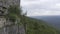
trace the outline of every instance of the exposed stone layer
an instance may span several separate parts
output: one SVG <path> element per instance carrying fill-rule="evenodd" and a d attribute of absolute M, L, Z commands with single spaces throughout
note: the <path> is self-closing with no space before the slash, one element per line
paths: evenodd
<path fill-rule="evenodd" d="M 5 17 L 4 19 L 4 15 L 6 15 L 8 11 L 9 10 L 7 10 L 10 5 L 18 5 L 20 8 L 20 0 L 0 0 L 0 26 L 1 30 L 0 28 L 0 34 L 18 34 L 18 25 L 12 25 L 11 27 L 12 21 L 11 23 L 8 19 L 7 21 Z M 19 34 L 25 34 L 24 27 L 22 24 L 20 27 L 19 25 Z"/>

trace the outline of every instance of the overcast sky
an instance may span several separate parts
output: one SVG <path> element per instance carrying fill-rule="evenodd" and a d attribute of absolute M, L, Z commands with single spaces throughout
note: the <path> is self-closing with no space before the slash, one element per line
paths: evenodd
<path fill-rule="evenodd" d="M 21 5 L 23 9 L 23 11 L 28 11 L 27 14 L 28 12 L 27 16 L 39 16 L 52 15 L 60 15 L 60 0 L 21 0 Z"/>

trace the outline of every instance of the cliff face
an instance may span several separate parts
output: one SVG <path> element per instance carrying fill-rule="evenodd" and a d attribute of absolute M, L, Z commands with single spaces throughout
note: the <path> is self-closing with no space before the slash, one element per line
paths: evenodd
<path fill-rule="evenodd" d="M 2 25 L 7 22 L 6 20 L 7 19 L 3 17 L 8 13 L 8 7 L 11 5 L 18 5 L 20 8 L 20 0 L 0 0 L 0 19 L 1 17 L 0 21 L 0 25 L 1 23 L 0 27 L 4 26 Z M 4 23 L 2 23 L 3 21 Z"/>
<path fill-rule="evenodd" d="M 5 5 L 8 7 L 10 5 L 20 5 L 20 0 L 0 0 L 0 6 L 2 5 L 6 6 Z"/>
<path fill-rule="evenodd" d="M 14 26 L 5 27 L 0 30 L 0 34 L 19 34 L 17 33 L 21 34 L 25 34 L 24 28 L 21 24 L 21 26 L 19 26 L 19 33 L 18 30 L 18 26 L 16 25 L 12 25 Z"/>
<path fill-rule="evenodd" d="M 6 18 L 3 17 L 8 13 L 8 7 L 11 5 L 18 5 L 20 8 L 20 0 L 0 0 L 0 25 L 1 23 L 0 27 L 1 27 L 5 24 L 4 23 L 8 23 L 7 22 Z M 2 22 L 3 22 L 3 23 L 2 23 Z"/>
<path fill-rule="evenodd" d="M 1 30 L 0 28 L 0 34 L 19 34 L 17 33 L 21 34 L 25 34 L 24 28 L 23 25 L 20 25 L 19 28 L 19 33 L 18 30 L 18 25 L 14 24 L 16 25 L 10 25 L 14 22 L 10 22 L 8 19 L 7 21 L 5 17 L 3 17 L 7 14 L 8 10 L 8 7 L 11 5 L 18 5 L 20 8 L 20 0 L 0 0 L 0 14 L 1 12 L 0 17 L 0 26 Z M 2 24 L 2 22 L 3 22 L 3 23 Z"/>

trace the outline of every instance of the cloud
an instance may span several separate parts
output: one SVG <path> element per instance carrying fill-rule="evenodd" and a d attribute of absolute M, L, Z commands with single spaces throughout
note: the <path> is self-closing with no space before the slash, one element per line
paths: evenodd
<path fill-rule="evenodd" d="M 36 0 L 23 0 L 26 1 L 38 1 Z"/>
<path fill-rule="evenodd" d="M 30 16 L 34 16 L 47 15 L 60 15 L 60 0 L 22 0 L 21 2 L 21 6 L 22 6 L 24 11 L 26 11 L 27 9 L 28 13 L 27 15 Z"/>
<path fill-rule="evenodd" d="M 60 11 L 51 11 L 42 9 L 40 10 L 36 10 L 28 12 L 27 16 L 39 16 L 50 15 L 60 15 Z"/>
<path fill-rule="evenodd" d="M 40 4 L 40 1 L 38 0 L 21 0 L 21 5 L 23 6 L 27 6 L 33 4 Z"/>

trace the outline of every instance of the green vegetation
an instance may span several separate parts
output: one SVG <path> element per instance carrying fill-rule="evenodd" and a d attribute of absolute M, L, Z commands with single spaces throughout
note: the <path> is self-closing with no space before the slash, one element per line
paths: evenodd
<path fill-rule="evenodd" d="M 52 27 L 47 25 L 47 23 L 41 20 L 34 19 L 32 18 L 26 17 L 27 25 L 27 34 L 60 34 L 60 32 Z"/>
<path fill-rule="evenodd" d="M 16 6 L 10 6 L 8 10 L 9 11 L 6 17 L 10 19 L 11 21 L 15 22 L 17 20 L 18 27 L 18 31 L 19 31 L 19 27 L 22 22 L 23 26 L 24 24 L 25 34 L 60 34 L 60 32 L 52 27 L 47 25 L 45 21 L 44 23 L 44 21 L 31 18 L 24 16 L 27 14 L 23 14 L 22 16 L 22 11 L 20 7 L 20 9 Z"/>

